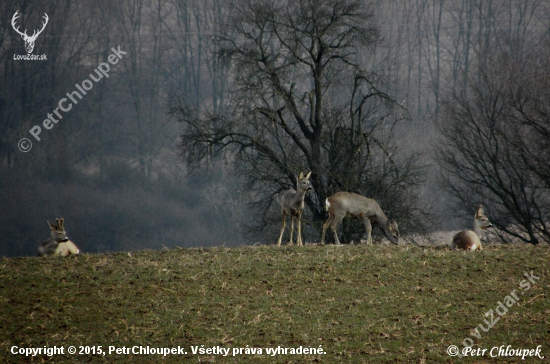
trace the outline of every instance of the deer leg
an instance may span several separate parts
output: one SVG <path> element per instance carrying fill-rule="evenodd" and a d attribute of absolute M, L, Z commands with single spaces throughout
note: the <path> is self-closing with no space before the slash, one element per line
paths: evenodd
<path fill-rule="evenodd" d="M 65 243 L 68 249 L 69 253 L 74 254 L 79 254 L 80 252 L 77 246 L 70 240 Z"/>
<path fill-rule="evenodd" d="M 341 244 L 338 238 L 337 229 L 339 225 L 343 218 L 344 217 L 337 217 L 335 216 L 332 223 L 331 228 L 333 230 L 335 245 L 341 245 Z"/>
<path fill-rule="evenodd" d="M 322 231 L 321 244 L 324 245 L 325 243 L 325 236 L 327 228 L 331 225 L 334 219 L 334 214 L 332 214 L 329 210 L 329 217 L 328 219 L 323 226 Z"/>
<path fill-rule="evenodd" d="M 283 211 L 282 216 L 282 227 L 280 235 L 278 241 L 277 246 L 281 246 L 281 243 L 284 232 L 286 225 L 286 213 L 287 212 Z"/>
<path fill-rule="evenodd" d="M 362 218 L 366 229 L 367 237 L 367 245 L 372 244 L 372 226 L 369 217 L 365 215 L 363 215 Z"/>
<path fill-rule="evenodd" d="M 295 216 L 294 216 L 291 211 L 291 221 L 290 238 L 289 245 L 293 245 L 293 240 L 294 228 Z"/>
<path fill-rule="evenodd" d="M 299 246 L 303 246 L 302 238 L 301 233 L 301 212 L 299 212 L 296 217 L 297 221 L 297 245 Z"/>

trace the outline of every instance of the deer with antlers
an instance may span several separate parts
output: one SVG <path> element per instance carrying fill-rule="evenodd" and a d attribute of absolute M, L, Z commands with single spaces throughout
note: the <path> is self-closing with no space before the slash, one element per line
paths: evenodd
<path fill-rule="evenodd" d="M 305 206 L 304 201 L 306 192 L 313 188 L 309 179 L 311 174 L 311 171 L 306 175 L 300 172 L 297 183 L 297 187 L 296 190 L 292 189 L 285 191 L 281 199 L 282 221 L 282 227 L 277 246 L 281 246 L 282 238 L 285 230 L 286 222 L 286 215 L 291 215 L 291 224 L 289 245 L 293 245 L 293 237 L 295 221 L 297 226 L 297 245 L 302 247 L 301 224 L 301 215 Z"/>
<path fill-rule="evenodd" d="M 45 28 L 48 23 L 49 19 L 47 14 L 44 15 L 45 22 L 43 22 L 42 30 L 35 30 L 32 36 L 27 36 L 27 29 L 23 32 L 19 31 L 19 26 L 16 27 L 16 20 L 19 16 L 18 15 L 18 10 L 13 16 L 11 23 L 14 30 L 19 34 L 20 34 L 25 43 L 25 48 L 28 54 L 32 53 L 34 48 L 36 39 L 42 32 Z"/>
<path fill-rule="evenodd" d="M 38 248 L 38 255 L 41 256 L 49 255 L 62 256 L 66 256 L 72 254 L 79 254 L 80 252 L 77 246 L 67 237 L 64 225 L 64 220 L 63 218 L 57 219 L 55 224 L 47 220 L 49 227 L 50 225 L 51 233 L 50 238 L 41 243 Z"/>

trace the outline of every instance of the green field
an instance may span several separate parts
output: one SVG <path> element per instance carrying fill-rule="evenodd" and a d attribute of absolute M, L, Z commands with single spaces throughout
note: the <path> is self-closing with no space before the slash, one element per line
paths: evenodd
<path fill-rule="evenodd" d="M 440 247 L 366 245 L 337 247 L 309 245 L 303 248 L 266 246 L 171 250 L 40 258 L 3 258 L 0 262 L 0 362 L 154 362 L 269 363 L 486 362 L 546 362 L 550 356 L 550 250 L 549 246 L 490 245 L 480 252 L 453 251 Z M 486 332 L 479 329 L 480 339 L 470 333 L 485 319 L 484 313 L 496 308 L 514 290 L 519 299 L 501 316 L 494 314 L 498 321 Z M 535 349 L 539 344 L 546 359 L 508 357 L 490 358 L 489 349 L 509 344 L 514 348 Z M 448 345 L 462 346 L 463 339 L 470 337 L 477 347 L 488 349 L 485 356 L 458 359 L 447 354 Z M 153 355 L 123 354 L 122 349 L 135 347 L 182 348 L 188 354 Z M 11 354 L 12 346 L 20 348 L 64 347 L 64 354 L 28 356 Z M 323 354 L 266 354 L 266 348 L 322 348 Z M 192 354 L 195 347 L 231 349 L 229 354 Z M 106 355 L 71 355 L 66 352 L 71 344 L 83 352 L 104 351 Z M 527 290 L 525 272 L 538 276 Z M 108 353 L 109 346 L 120 348 L 121 354 Z M 233 355 L 241 347 L 242 354 Z"/>

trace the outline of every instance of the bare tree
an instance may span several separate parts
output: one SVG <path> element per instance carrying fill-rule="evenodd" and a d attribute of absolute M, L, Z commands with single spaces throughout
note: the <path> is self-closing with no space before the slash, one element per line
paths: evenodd
<path fill-rule="evenodd" d="M 379 40 L 379 33 L 368 5 L 358 0 L 310 0 L 288 1 L 246 0 L 232 2 L 233 15 L 222 34 L 218 34 L 219 56 L 232 62 L 234 92 L 229 97 L 223 113 L 215 113 L 210 109 L 197 109 L 181 103 L 170 110 L 179 117 L 185 128 L 182 138 L 182 153 L 189 166 L 197 168 L 214 156 L 236 158 L 237 166 L 247 180 L 245 188 L 250 198 L 262 212 L 260 226 L 273 222 L 268 212 L 276 196 L 296 182 L 295 175 L 299 170 L 312 170 L 311 180 L 315 190 L 305 200 L 318 230 L 326 216 L 323 207 L 325 198 L 340 190 L 353 191 L 378 199 L 392 218 L 398 218 L 407 231 L 422 229 L 424 225 L 420 219 L 413 190 L 421 181 L 421 172 L 416 163 L 416 156 L 402 157 L 393 141 L 392 131 L 396 122 L 409 116 L 383 89 L 382 74 L 367 70 L 362 61 L 374 50 Z"/>
<path fill-rule="evenodd" d="M 455 92 L 445 100 L 441 126 L 444 139 L 439 149 L 440 163 L 444 173 L 443 183 L 447 189 L 457 200 L 462 211 L 471 211 L 473 203 L 482 203 L 488 207 L 494 224 L 503 232 L 529 243 L 537 244 L 542 240 L 550 243 L 549 221 L 550 207 L 548 140 L 550 128 L 550 99 L 547 91 L 550 68 L 547 54 L 543 55 L 532 52 L 519 59 L 516 54 L 502 52 L 487 62 L 489 69 L 482 66 L 478 69 L 480 82 L 470 85 L 467 90 Z"/>

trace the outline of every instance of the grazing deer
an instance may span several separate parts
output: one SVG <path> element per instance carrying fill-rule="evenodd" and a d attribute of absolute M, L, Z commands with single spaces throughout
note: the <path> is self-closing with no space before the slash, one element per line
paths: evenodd
<path fill-rule="evenodd" d="M 477 250 L 482 250 L 482 246 L 480 240 L 482 236 L 482 231 L 492 226 L 492 225 L 488 218 L 484 215 L 484 211 L 482 205 L 479 206 L 474 216 L 474 225 L 473 230 L 468 230 L 462 231 L 456 234 L 453 238 L 451 247 L 452 249 Z"/>
<path fill-rule="evenodd" d="M 40 244 L 38 248 L 38 256 L 50 255 L 61 256 L 66 256 L 70 254 L 79 254 L 79 250 L 73 242 L 69 240 L 66 234 L 64 226 L 64 218 L 57 219 L 55 224 L 47 220 L 51 230 L 51 234 L 50 238 Z"/>
<path fill-rule="evenodd" d="M 311 174 L 311 172 L 304 176 L 302 172 L 300 172 L 297 183 L 297 187 L 296 190 L 290 189 L 284 192 L 281 202 L 282 216 L 282 227 L 277 246 L 281 246 L 282 238 L 285 230 L 286 222 L 286 214 L 291 215 L 291 224 L 289 245 L 293 245 L 293 237 L 295 220 L 297 225 L 297 245 L 302 247 L 301 226 L 301 217 L 304 207 L 304 200 L 306 192 L 312 189 L 312 186 L 309 179 Z"/>
<path fill-rule="evenodd" d="M 372 244 L 372 223 L 377 223 L 384 232 L 387 238 L 394 244 L 399 244 L 399 233 L 396 221 L 389 221 L 377 202 L 373 199 L 367 198 L 357 194 L 345 192 L 339 192 L 334 194 L 326 199 L 326 209 L 329 214 L 329 218 L 323 226 L 321 244 L 324 244 L 326 229 L 330 226 L 333 232 L 336 246 L 340 244 L 337 233 L 337 229 L 343 218 L 347 217 L 357 219 L 363 221 L 367 234 L 367 244 Z"/>

